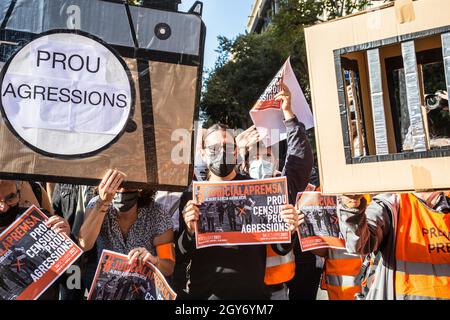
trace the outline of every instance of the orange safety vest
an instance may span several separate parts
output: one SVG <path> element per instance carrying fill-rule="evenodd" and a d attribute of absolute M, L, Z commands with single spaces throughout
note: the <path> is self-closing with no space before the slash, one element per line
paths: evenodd
<path fill-rule="evenodd" d="M 360 273 L 362 268 L 363 260 L 362 256 L 351 255 L 344 250 L 334 249 L 328 249 L 328 255 L 325 261 L 324 269 L 322 277 L 321 289 L 327 289 L 329 300 L 355 300 L 355 294 L 362 292 L 362 278 Z"/>
<path fill-rule="evenodd" d="M 396 234 L 396 245 L 395 252 L 396 258 L 395 289 L 396 299 L 412 300 L 421 299 L 419 300 L 450 299 L 450 234 L 449 230 L 450 222 L 450 215 L 434 211 L 421 202 L 414 194 L 400 194 L 400 206 Z"/>
<path fill-rule="evenodd" d="M 294 277 L 295 273 L 295 257 L 292 250 L 285 256 L 278 255 L 271 247 L 271 245 L 267 245 L 266 248 L 267 253 L 266 264 L 265 276 L 264 281 L 266 285 L 272 285 L 284 283 L 290 280 Z"/>

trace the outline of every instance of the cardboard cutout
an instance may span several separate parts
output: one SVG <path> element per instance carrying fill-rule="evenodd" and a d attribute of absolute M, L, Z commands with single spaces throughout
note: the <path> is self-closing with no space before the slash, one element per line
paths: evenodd
<path fill-rule="evenodd" d="M 149 185 L 160 190 L 182 191 L 189 184 L 193 170 L 193 145 L 191 141 L 194 120 L 198 120 L 198 105 L 200 93 L 205 33 L 205 27 L 199 14 L 165 11 L 128 5 L 114 1 L 84 0 L 17 0 L 0 3 L 0 108 L 2 115 L 0 122 L 0 178 L 23 179 L 97 185 L 107 168 L 117 168 L 127 174 L 127 185 Z"/>

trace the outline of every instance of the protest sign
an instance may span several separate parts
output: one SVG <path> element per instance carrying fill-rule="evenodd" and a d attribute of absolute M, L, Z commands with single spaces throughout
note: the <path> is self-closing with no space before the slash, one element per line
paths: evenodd
<path fill-rule="evenodd" d="M 160 271 L 155 266 L 148 262 L 140 264 L 137 260 L 130 263 L 127 256 L 122 254 L 107 250 L 103 250 L 89 294 L 88 300 L 175 300 L 176 294 L 171 288 Z"/>
<path fill-rule="evenodd" d="M 193 182 L 193 200 L 201 204 L 199 221 L 196 225 L 196 248 L 202 248 L 212 246 L 287 243 L 291 242 L 291 233 L 287 224 L 280 217 L 281 206 L 288 203 L 287 186 L 287 181 L 285 177 L 270 179 L 215 182 Z"/>
<path fill-rule="evenodd" d="M 4 66 L 2 72 L 0 100 L 4 118 L 12 131 L 30 148 L 47 155 L 80 157 L 97 152 L 105 148 L 122 134 L 129 119 L 133 114 L 134 98 L 135 94 L 130 72 L 123 60 L 99 41 L 80 34 L 58 32 L 45 35 L 34 40 L 19 50 Z M 50 139 L 36 139 L 40 132 L 44 133 Z"/>
<path fill-rule="evenodd" d="M 45 221 L 49 219 L 45 214 L 33 205 L 0 235 L 0 298 L 4 300 L 30 300 L 39 298 L 51 284 L 69 268 L 82 254 L 82 250 L 66 235 L 61 233 L 57 234 L 45 225 Z"/>
<path fill-rule="evenodd" d="M 286 128 L 283 121 L 284 119 L 281 107 L 282 102 L 274 100 L 275 95 L 281 91 L 281 83 L 285 84 L 291 92 L 291 102 L 292 110 L 299 120 L 304 124 L 306 129 L 310 129 L 314 126 L 312 114 L 303 92 L 293 71 L 290 62 L 290 57 L 288 59 L 250 111 L 250 115 L 262 138 L 262 140 L 266 146 L 270 146 L 286 138 Z"/>
<path fill-rule="evenodd" d="M 299 226 L 299 239 L 302 251 L 308 251 L 316 249 L 325 248 L 345 249 L 345 243 L 342 235 L 339 229 L 339 223 L 336 206 L 336 196 L 329 196 L 323 195 L 319 192 L 305 192 L 297 194 L 296 206 L 304 216 L 304 223 Z"/>
<path fill-rule="evenodd" d="M 72 1 L 30 0 L 8 3 L 0 15 L 0 113 L 0 177 L 12 179 L 97 185 L 108 168 L 115 168 L 127 174 L 126 186 L 135 187 L 150 185 L 158 190 L 181 191 L 188 186 L 193 174 L 193 145 L 191 140 L 194 120 L 198 118 L 198 104 L 200 93 L 206 28 L 200 17 L 201 10 L 182 12 L 158 10 L 111 0 Z"/>

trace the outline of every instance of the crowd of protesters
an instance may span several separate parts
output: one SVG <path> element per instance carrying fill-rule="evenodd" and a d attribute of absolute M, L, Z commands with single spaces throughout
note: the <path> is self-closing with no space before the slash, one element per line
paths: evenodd
<path fill-rule="evenodd" d="M 328 291 L 329 299 L 450 299 L 450 257 L 449 252 L 450 199 L 443 192 L 378 195 L 371 197 L 356 195 L 339 196 L 339 223 L 346 242 L 346 250 L 317 250 L 313 252 L 301 252 L 296 229 L 303 223 L 303 215 L 293 206 L 298 192 L 315 189 L 319 185 L 312 150 L 307 138 L 305 127 L 292 112 L 288 87 L 284 88 L 274 99 L 281 101 L 287 134 L 287 149 L 282 169 L 273 149 L 261 147 L 259 133 L 253 126 L 235 138 L 225 125 L 217 124 L 208 129 L 203 136 L 199 152 L 208 168 L 206 180 L 215 182 L 260 179 L 278 176 L 287 176 L 289 204 L 282 206 L 281 216 L 292 232 L 292 242 L 287 244 L 232 246 L 220 246 L 197 249 L 195 243 L 195 224 L 200 220 L 199 204 L 192 201 L 192 191 L 158 197 L 155 190 L 123 188 L 122 183 L 126 178 L 126 172 L 105 168 L 106 172 L 98 187 L 0 180 L 0 231 L 5 229 L 33 203 L 50 216 L 47 224 L 58 233 L 65 233 L 83 249 L 84 255 L 75 263 L 81 280 L 78 288 L 68 285 L 70 275 L 69 271 L 47 290 L 41 299 L 59 299 L 76 300 L 85 299 L 93 278 L 100 254 L 105 249 L 125 254 L 130 258 L 153 263 L 167 278 L 180 299 L 234 299 L 315 300 L 319 286 Z M 211 206 L 208 210 L 221 216 L 228 215 L 228 207 Z M 447 236 L 447 243 L 429 241 L 432 227 L 435 235 Z M 208 228 L 214 228 L 214 223 L 207 221 Z"/>

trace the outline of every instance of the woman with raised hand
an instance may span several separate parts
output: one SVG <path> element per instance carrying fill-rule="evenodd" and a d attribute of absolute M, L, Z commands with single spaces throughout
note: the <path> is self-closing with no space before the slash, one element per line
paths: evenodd
<path fill-rule="evenodd" d="M 173 272 L 175 262 L 173 236 L 173 228 L 171 218 L 154 200 L 155 191 L 148 189 L 142 190 L 120 187 L 126 176 L 121 171 L 109 169 L 103 178 L 98 188 L 99 195 L 93 198 L 89 203 L 86 209 L 85 219 L 79 234 L 79 243 L 82 249 L 86 251 L 92 248 L 96 242 L 99 257 L 104 249 L 113 251 L 128 255 L 130 260 L 137 259 L 142 262 L 148 261 L 155 265 L 165 276 L 170 276 Z"/>

